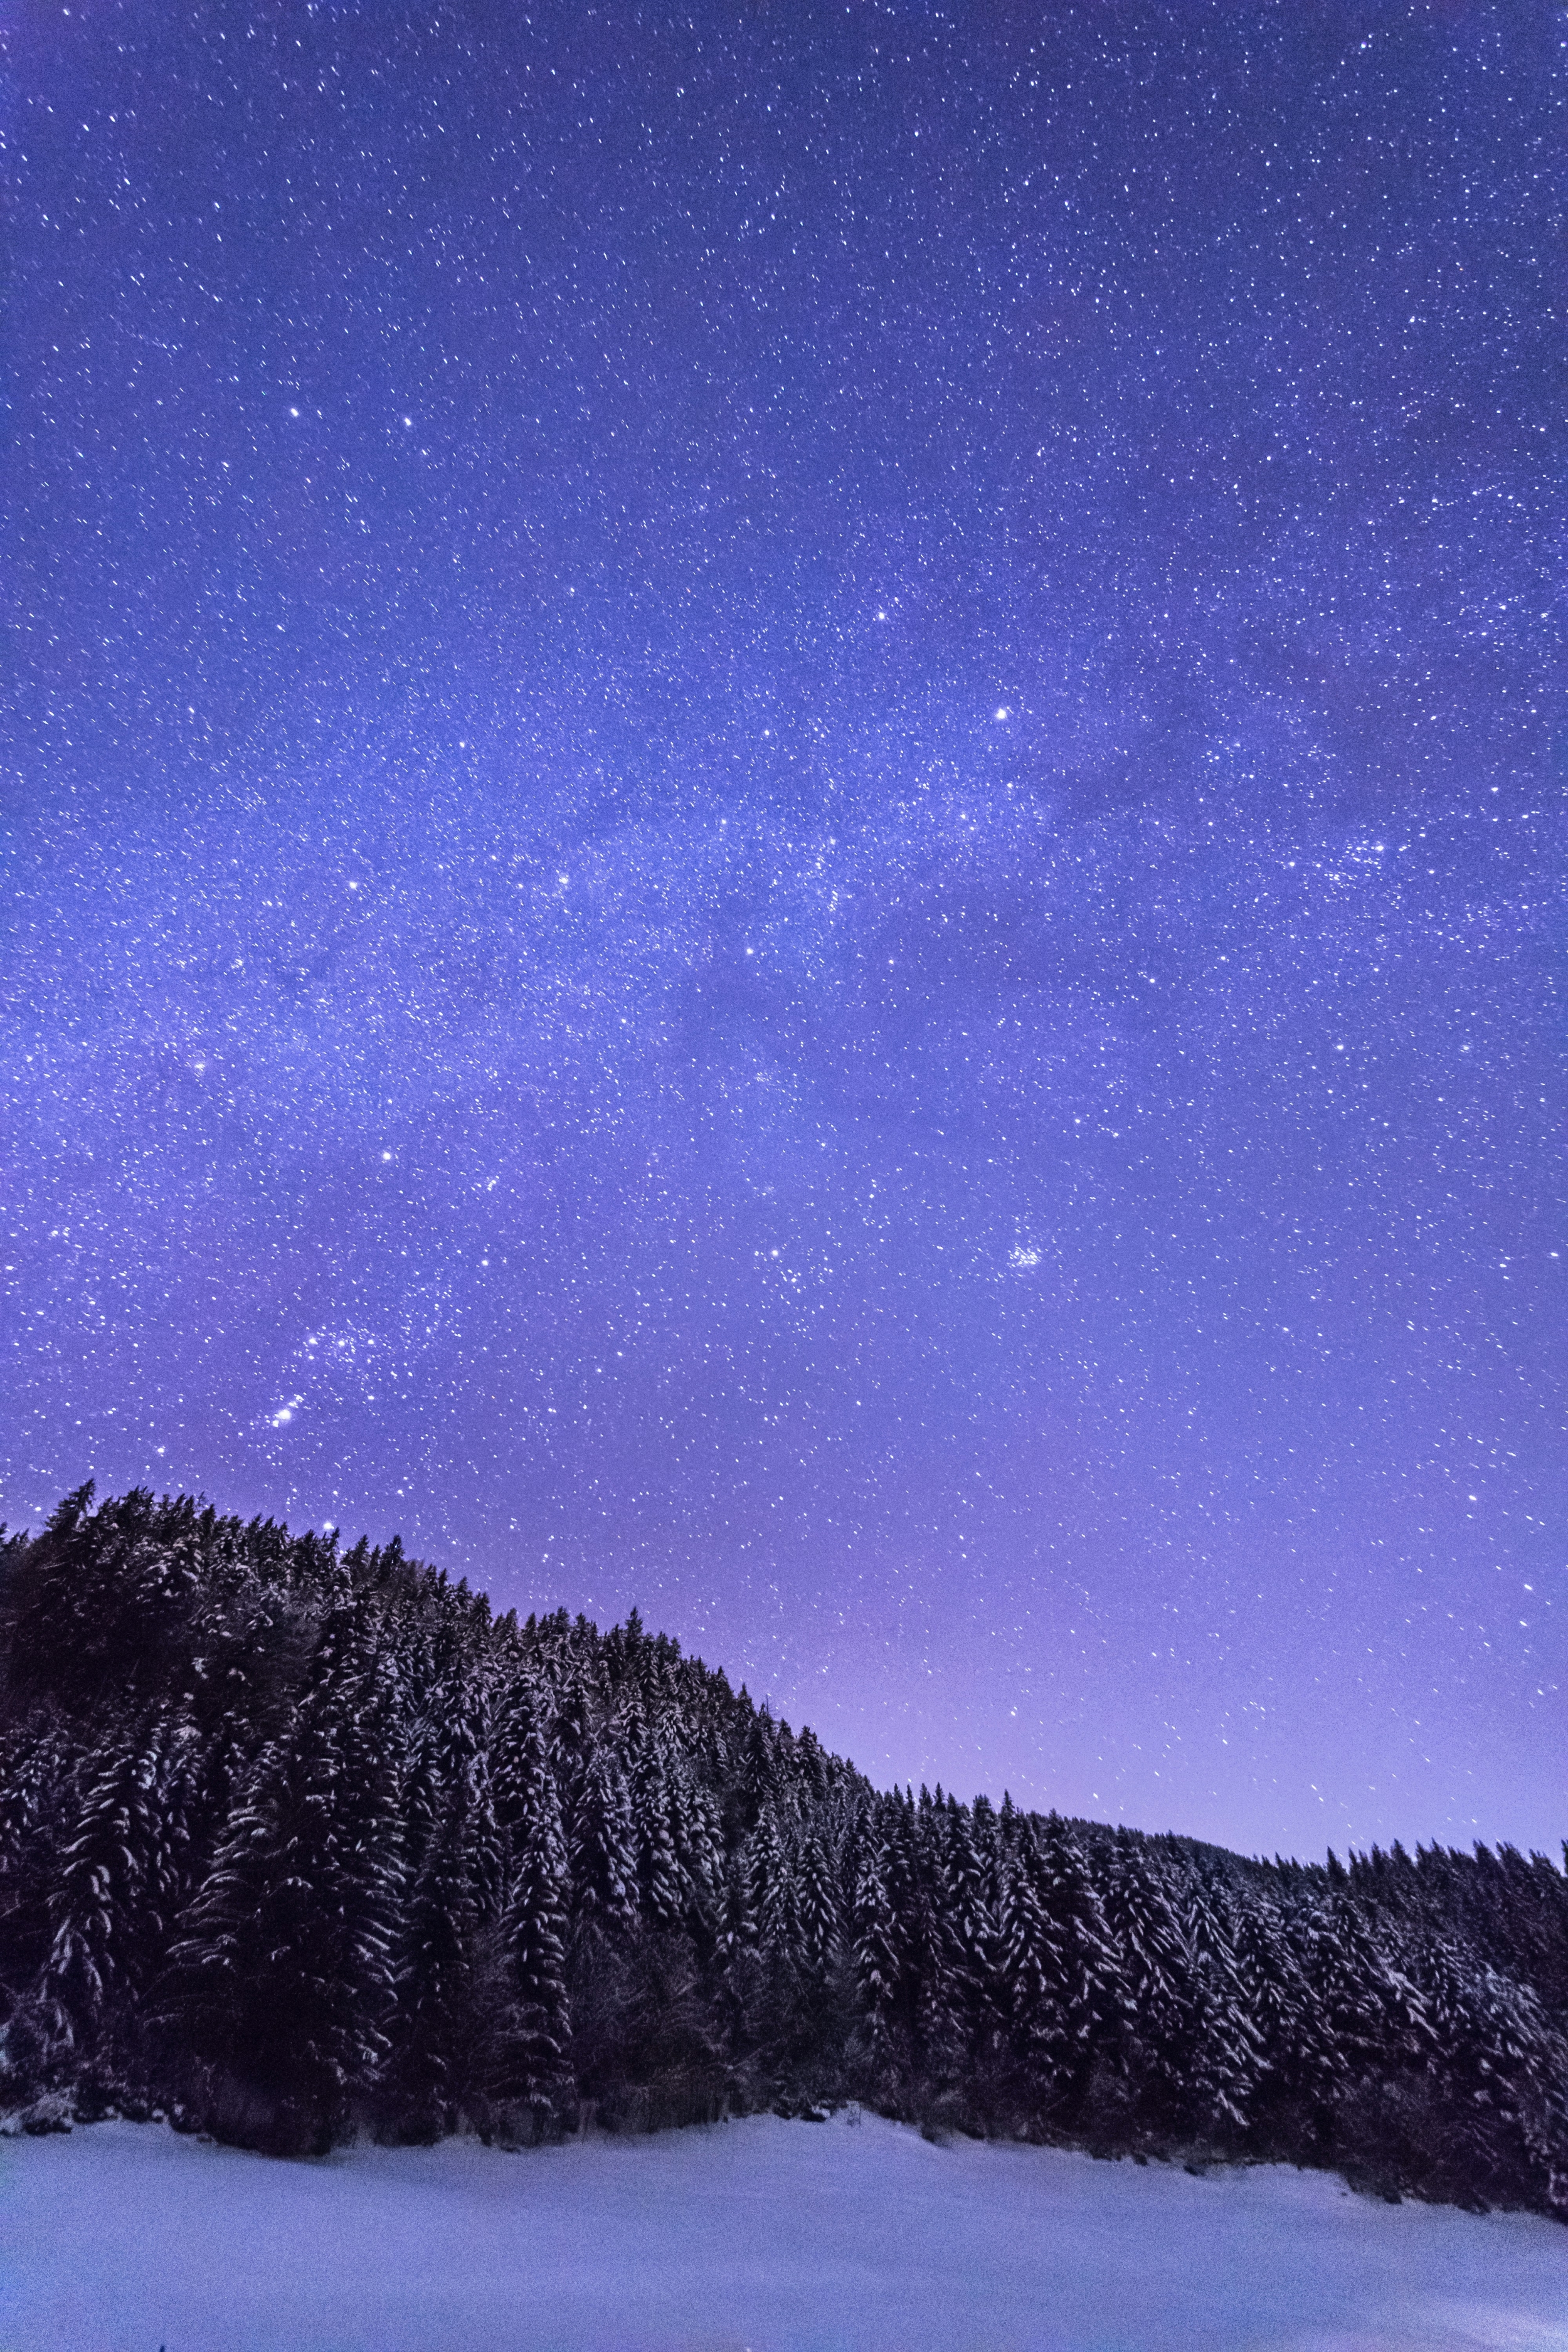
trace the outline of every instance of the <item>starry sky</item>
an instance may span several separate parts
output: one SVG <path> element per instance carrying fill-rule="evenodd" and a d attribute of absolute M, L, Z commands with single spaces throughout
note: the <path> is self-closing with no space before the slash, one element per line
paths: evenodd
<path fill-rule="evenodd" d="M 33 1525 L 79 1481 L 204 1490 L 224 1507 L 390 1536 L 513 1606 L 644 1615 L 886 1781 L 922 1779 L 1267 1852 L 1479 1835 L 1554 1848 L 1568 1828 L 1568 1249 L 1564 1209 L 1563 208 L 1568 16 L 1548 5 L 824 0 L 5 0 L 4 107 L 11 177 L 6 571 L 13 667 L 0 773 L 0 1513 Z"/>

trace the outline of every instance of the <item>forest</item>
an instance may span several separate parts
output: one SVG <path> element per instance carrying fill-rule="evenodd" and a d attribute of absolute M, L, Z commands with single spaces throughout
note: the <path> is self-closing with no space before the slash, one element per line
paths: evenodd
<path fill-rule="evenodd" d="M 942 2135 L 1002 2136 L 1188 2165 L 1272 2159 L 1334 2168 L 1368 2192 L 1568 2215 L 1568 1878 L 1546 1855 L 1399 1846 L 1309 1865 L 910 1788 L 885 1791 L 634 1616 L 605 1633 L 581 1617 L 494 1615 L 486 1596 L 404 1556 L 140 1490 L 98 1503 L 89 1486 L 64 1499 L 41 1534 L 0 1536 L 0 2103 L 8 2128 L 40 2132 L 119 2114 L 285 2155 L 308 2155 L 357 2135 L 415 2143 L 465 2130 L 514 2148 L 592 2127 L 636 2132 L 766 2109 L 809 2118 L 850 2100 Z"/>

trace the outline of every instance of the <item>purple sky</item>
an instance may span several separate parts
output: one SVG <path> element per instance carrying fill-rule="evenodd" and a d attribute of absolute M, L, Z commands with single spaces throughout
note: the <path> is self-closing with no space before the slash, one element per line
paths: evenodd
<path fill-rule="evenodd" d="M 1568 1827 L 1568 1247 L 1563 1207 L 1564 812 L 1562 14 L 1544 5 L 937 7 L 693 0 L 689 7 L 22 0 L 7 8 L 12 192 L 8 575 L 20 679 L 3 750 L 0 1512 L 28 1522 L 82 1478 L 203 1489 L 223 1507 L 390 1536 L 514 1604 L 645 1615 L 885 1780 L 921 1779 L 1268 1851 L 1478 1834 L 1553 1847 Z"/>

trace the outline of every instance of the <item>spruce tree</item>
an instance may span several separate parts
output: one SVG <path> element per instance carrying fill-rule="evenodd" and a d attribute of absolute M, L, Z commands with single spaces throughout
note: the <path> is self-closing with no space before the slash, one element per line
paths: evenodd
<path fill-rule="evenodd" d="M 840 1914 L 835 1871 L 826 1835 L 819 1830 L 806 1836 L 802 1844 L 795 1878 L 796 1893 L 795 1908 L 797 1963 L 802 1979 L 819 1993 L 826 1987 L 840 1950 Z"/>
<path fill-rule="evenodd" d="M 308 1690 L 287 1731 L 259 1757 L 172 1958 L 162 2010 L 163 2021 L 206 2064 L 203 2105 L 214 2129 L 281 2148 L 325 2147 L 345 2129 L 355 2100 L 371 2087 L 387 2047 L 384 2028 L 395 1999 L 393 1953 L 401 1886 L 396 1787 L 386 1761 L 388 1695 L 356 1611 L 326 1621 Z"/>
<path fill-rule="evenodd" d="M 59 2043 L 89 2058 L 101 2057 L 117 2006 L 140 1986 L 147 1964 L 157 1955 L 163 1924 L 154 1906 L 159 1894 L 158 1727 L 144 1720 L 117 1733 L 89 1765 L 86 1798 L 74 1833 L 64 1848 L 52 1910 L 54 1935 L 43 1980 L 44 2000 L 53 2011 Z"/>
<path fill-rule="evenodd" d="M 747 1845 L 745 1856 L 749 1910 L 755 1923 L 759 1945 L 769 1957 L 793 1963 L 796 1937 L 794 1874 L 774 1811 L 769 1805 L 762 1811 Z"/>
<path fill-rule="evenodd" d="M 1103 1909 L 1127 1998 L 1117 2040 L 1117 2061 L 1142 2126 L 1157 2136 L 1181 2129 L 1185 2122 L 1186 2091 L 1196 2016 L 1189 1957 L 1177 1916 L 1158 1869 L 1132 1832 L 1117 1830 L 1106 1875 Z"/>
<path fill-rule="evenodd" d="M 1060 1938 L 1043 1901 L 1043 1872 L 1034 1824 L 1022 1818 L 1009 1825 L 1008 1840 L 999 1875 L 998 1947 L 1000 1999 L 1006 2042 L 1018 2076 L 1025 2116 L 1032 2122 L 1053 2114 L 1064 2098 L 1072 2074 L 1072 2034 L 1066 2006 L 1068 1967 Z"/>
<path fill-rule="evenodd" d="M 637 1882 L 634 1825 L 624 1778 L 613 1754 L 597 1748 L 583 1768 L 581 1786 L 572 1822 L 570 1875 L 574 1930 L 598 1937 L 613 1936 L 628 1927 L 636 1918 Z M 566 1749 L 568 1759 L 574 1762 L 572 1749 Z"/>
<path fill-rule="evenodd" d="M 1223 1887 L 1201 1872 L 1194 1874 L 1187 1898 L 1185 1921 L 1194 2000 L 1193 2039 L 1186 2101 L 1186 2121 L 1198 2135 L 1223 2140 L 1247 2131 L 1261 2064 L 1261 2037 L 1250 2015 L 1247 1991 L 1240 1976 L 1229 1904 Z"/>
<path fill-rule="evenodd" d="M 495 1994 L 488 1938 L 488 1890 L 476 1832 L 477 1799 L 472 1762 L 456 1779 L 426 1852 L 417 1879 L 405 1906 L 384 2108 L 399 2137 L 432 2141 L 473 2114 L 487 2084 Z"/>
<path fill-rule="evenodd" d="M 1272 1904 L 1261 1896 L 1242 1906 L 1236 1932 L 1235 1964 L 1237 1986 L 1258 2052 L 1247 2106 L 1248 2126 L 1263 2153 L 1289 2141 L 1287 2116 L 1295 2075 L 1304 2055 L 1311 2018 L 1311 1997 L 1281 1919 Z"/>
<path fill-rule="evenodd" d="M 936 1949 L 937 1986 L 933 1988 L 931 2038 L 942 2070 L 960 2071 L 968 2057 L 984 2051 L 996 2019 L 994 1976 L 995 1925 L 989 1902 L 988 1874 L 973 1837 L 971 1815 L 952 1800 L 937 1812 L 931 1855 L 934 1901 L 942 1929 Z"/>
<path fill-rule="evenodd" d="M 651 1746 L 645 1748 L 631 1790 L 631 1813 L 636 1839 L 637 1883 L 642 1917 L 654 1928 L 668 1928 L 679 1924 L 685 1911 L 685 1886 L 670 1823 L 670 1795 L 660 1759 Z"/>
<path fill-rule="evenodd" d="M 900 1942 L 896 1916 L 889 1890 L 885 1845 L 875 1826 L 866 1842 L 857 1878 L 851 1921 L 852 1958 L 857 2000 L 864 2021 L 868 2068 L 875 2086 L 885 2085 L 896 2067 L 895 2024 L 902 1982 Z"/>
<path fill-rule="evenodd" d="M 58 1726 L 46 1715 L 37 1715 L 0 1736 L 0 2000 L 6 2013 L 15 2016 L 45 1961 L 55 1932 L 50 1912 L 58 1884 L 61 1851 L 76 1827 L 78 1761 Z M 8 2036 L 7 2058 L 14 2071 L 19 2054 L 14 2031 Z"/>
<path fill-rule="evenodd" d="M 529 1741 L 519 1780 L 521 1800 L 517 1842 L 517 1870 L 503 1924 L 510 1999 L 492 2080 L 494 2097 L 504 2111 L 522 2120 L 526 2137 L 548 2137 L 568 2115 L 574 2100 L 570 2063 L 571 2017 L 566 1979 L 566 1948 L 569 1931 L 567 1873 L 560 1808 L 552 1777 L 536 1736 Z"/>

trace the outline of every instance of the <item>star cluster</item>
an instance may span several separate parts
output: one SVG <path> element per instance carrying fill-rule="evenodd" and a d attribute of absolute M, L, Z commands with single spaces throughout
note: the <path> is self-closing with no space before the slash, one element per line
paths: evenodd
<path fill-rule="evenodd" d="M 272 9 L 39 2 L 8 33 L 14 240 L 9 569 L 20 661 L 5 748 L 0 1507 L 24 1523 L 87 1475 L 388 1536 L 519 1606 L 643 1612 L 871 1770 L 1258 1846 L 1563 1835 L 1568 1507 L 1562 969 L 1568 725 L 1561 686 L 1563 16 L 1546 5 L 956 7 L 698 0 L 686 10 L 289 0 Z"/>

